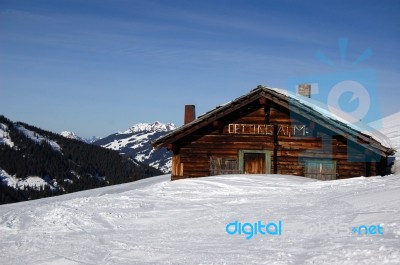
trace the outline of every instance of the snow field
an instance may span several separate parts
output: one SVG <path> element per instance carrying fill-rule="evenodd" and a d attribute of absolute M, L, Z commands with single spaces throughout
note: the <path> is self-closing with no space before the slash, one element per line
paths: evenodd
<path fill-rule="evenodd" d="M 170 176 L 166 175 L 130 183 L 33 201 L 0 206 L 0 258 L 3 264 L 119 264 L 400 264 L 400 176 L 361 178 L 322 182 L 300 177 L 272 175 L 235 175 L 188 179 L 170 182 Z M 226 225 L 236 220 L 242 222 L 268 222 L 281 220 L 283 225 L 283 236 L 255 235 L 247 241 L 244 235 L 228 235 L 225 230 Z M 351 232 L 352 227 L 379 224 L 384 227 L 383 235 L 358 235 Z"/>

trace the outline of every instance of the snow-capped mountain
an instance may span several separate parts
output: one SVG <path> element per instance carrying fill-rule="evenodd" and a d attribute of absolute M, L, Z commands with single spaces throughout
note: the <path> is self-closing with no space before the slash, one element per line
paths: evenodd
<path fill-rule="evenodd" d="M 93 143 L 98 140 L 101 139 L 101 138 L 94 136 L 87 138 L 82 138 L 84 142 L 89 143 L 89 144 Z"/>
<path fill-rule="evenodd" d="M 122 154 L 126 154 L 135 160 L 142 162 L 158 169 L 166 173 L 171 172 L 171 156 L 167 150 L 154 150 L 150 143 L 152 141 L 177 128 L 173 123 L 168 123 L 164 124 L 157 121 L 152 123 L 139 123 L 134 125 L 122 132 L 115 133 L 103 138 L 98 138 L 94 136 L 91 138 L 83 138 L 70 131 L 63 131 L 59 133 L 61 136 L 100 146 L 120 152 Z"/>
<path fill-rule="evenodd" d="M 157 121 L 153 123 L 139 123 L 132 126 L 127 130 L 123 133 L 133 133 L 146 131 L 159 132 L 168 132 L 173 130 L 177 128 L 176 127 L 174 124 L 170 123 L 164 124 Z"/>
<path fill-rule="evenodd" d="M 83 141 L 83 139 L 75 134 L 74 132 L 68 131 L 63 131 L 59 133 L 61 136 L 71 139 L 73 139 Z"/>
<path fill-rule="evenodd" d="M 63 131 L 59 133 L 62 136 L 67 138 L 81 141 L 87 143 L 92 143 L 100 139 L 100 138 L 93 136 L 89 138 L 84 138 L 77 135 L 73 132 L 69 131 Z"/>
<path fill-rule="evenodd" d="M 157 121 L 153 123 L 143 123 L 135 124 L 125 131 L 116 133 L 96 141 L 93 144 L 101 146 L 110 149 L 119 151 L 122 154 L 126 154 L 136 160 L 154 167 L 166 173 L 171 172 L 171 154 L 165 149 L 154 150 L 150 143 L 152 141 L 177 128 L 175 124 L 169 123 L 165 124 Z"/>

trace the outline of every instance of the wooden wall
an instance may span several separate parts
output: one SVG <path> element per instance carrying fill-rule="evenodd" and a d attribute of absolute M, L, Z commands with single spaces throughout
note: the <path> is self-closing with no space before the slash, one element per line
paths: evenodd
<path fill-rule="evenodd" d="M 330 158 L 336 162 L 337 179 L 360 176 L 368 174 L 373 175 L 377 173 L 377 163 L 353 162 L 348 162 L 348 148 L 347 139 L 309 121 L 290 113 L 288 110 L 267 101 L 266 106 L 261 105 L 256 101 L 244 109 L 238 110 L 228 115 L 217 123 L 211 124 L 175 143 L 174 146 L 180 146 L 174 152 L 172 167 L 172 179 L 201 177 L 210 175 L 210 157 L 238 159 L 239 150 L 268 150 L 274 152 L 271 156 L 271 173 L 286 174 L 304 176 L 304 159 L 311 158 Z M 231 123 L 240 124 L 260 124 L 283 125 L 304 124 L 313 129 L 310 135 L 303 137 L 297 137 L 286 135 L 269 135 L 247 134 L 229 134 L 229 127 Z M 353 154 L 354 158 L 359 157 L 361 162 L 365 151 L 361 148 Z"/>

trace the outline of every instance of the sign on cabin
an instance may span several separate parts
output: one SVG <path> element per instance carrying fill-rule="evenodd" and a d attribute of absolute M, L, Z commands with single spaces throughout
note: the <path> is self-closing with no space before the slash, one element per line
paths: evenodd
<path fill-rule="evenodd" d="M 228 124 L 228 130 L 229 134 L 245 134 L 268 135 L 274 135 L 274 126 L 277 126 L 277 134 L 287 136 L 306 136 L 311 134 L 311 130 L 305 125 L 295 125 L 291 126 L 287 125 L 282 125 L 260 124 Z"/>

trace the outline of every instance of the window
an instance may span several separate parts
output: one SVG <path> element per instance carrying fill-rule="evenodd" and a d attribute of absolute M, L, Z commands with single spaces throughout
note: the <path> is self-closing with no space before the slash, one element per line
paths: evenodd
<path fill-rule="evenodd" d="M 230 158 L 224 158 L 212 156 L 210 158 L 210 175 L 214 175 L 235 174 L 239 174 L 240 172 L 238 168 L 238 163 L 236 159 Z"/>
<path fill-rule="evenodd" d="M 336 179 L 337 174 L 336 171 L 336 161 L 334 161 L 329 159 L 325 159 L 323 160 L 306 160 L 305 163 L 305 177 L 307 177 L 322 180 L 332 180 Z"/>

